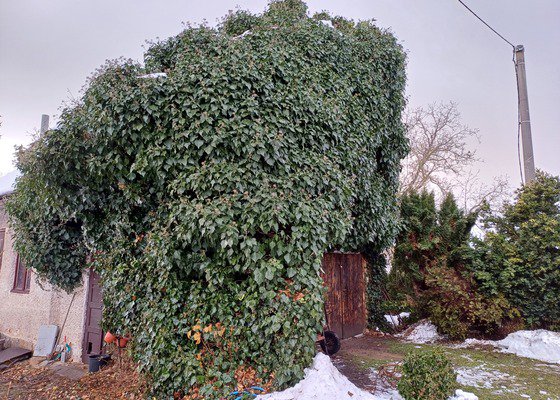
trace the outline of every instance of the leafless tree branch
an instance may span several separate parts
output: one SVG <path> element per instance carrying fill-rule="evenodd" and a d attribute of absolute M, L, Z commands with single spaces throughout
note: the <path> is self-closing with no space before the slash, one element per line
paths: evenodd
<path fill-rule="evenodd" d="M 477 173 L 473 173 L 473 165 L 480 160 L 476 157 L 476 151 L 469 148 L 469 144 L 472 140 L 479 141 L 478 130 L 468 127 L 462 123 L 461 116 L 456 103 L 433 103 L 429 105 L 411 110 L 405 113 L 405 124 L 407 128 L 407 135 L 410 142 L 410 152 L 402 165 L 400 192 L 405 193 L 426 189 L 435 191 L 439 195 L 443 196 L 451 191 L 459 198 L 466 210 L 473 211 L 479 208 L 486 202 L 493 204 L 501 199 L 508 189 L 507 182 L 503 177 L 497 178 L 492 185 L 481 184 Z"/>

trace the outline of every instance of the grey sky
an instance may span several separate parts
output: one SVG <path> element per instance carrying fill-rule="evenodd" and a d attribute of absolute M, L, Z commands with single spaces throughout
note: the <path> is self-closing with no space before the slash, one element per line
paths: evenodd
<path fill-rule="evenodd" d="M 0 0 L 0 112 L 2 123 L 0 130 L 0 175 L 12 169 L 13 145 L 29 143 L 30 137 L 28 133 L 39 127 L 41 114 L 58 114 L 60 105 L 71 96 L 78 97 L 87 76 L 107 59 L 121 57 L 142 60 L 143 46 L 147 39 L 165 38 L 181 31 L 183 22 L 200 23 L 204 18 L 211 24 L 236 6 L 260 13 L 266 6 L 267 0 L 221 0 L 217 1 L 143 0 Z M 408 97 L 411 106 L 419 106 L 435 101 L 456 101 L 466 124 L 480 130 L 481 142 L 477 147 L 479 154 L 485 161 L 481 166 L 481 177 L 486 181 L 497 175 L 508 175 L 513 186 L 517 186 L 519 179 L 517 159 L 517 99 L 511 48 L 492 33 L 471 15 L 455 0 L 309 0 L 310 12 L 326 9 L 337 15 L 358 19 L 376 19 L 379 26 L 392 29 L 408 52 Z M 558 175 L 560 171 L 560 63 L 557 53 L 560 48 L 560 0 L 466 0 L 467 3 L 513 43 L 525 45 L 534 148 L 537 167 Z"/>

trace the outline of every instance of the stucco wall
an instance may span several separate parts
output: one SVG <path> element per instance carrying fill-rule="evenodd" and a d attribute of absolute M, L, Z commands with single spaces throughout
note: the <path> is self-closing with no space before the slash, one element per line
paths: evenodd
<path fill-rule="evenodd" d="M 72 361 L 81 362 L 82 341 L 84 320 L 85 292 L 83 286 L 71 294 L 55 290 L 49 283 L 37 281 L 36 275 L 32 272 L 29 293 L 16 293 L 12 292 L 14 282 L 16 261 L 16 255 L 12 247 L 13 239 L 4 209 L 4 199 L 0 198 L 0 229 L 6 228 L 4 251 L 0 268 L 0 332 L 10 340 L 10 344 L 32 349 L 37 339 L 40 325 L 51 324 L 58 325 L 60 330 L 69 309 L 66 323 L 61 333 L 61 343 L 65 335 L 67 340 L 72 343 L 73 354 Z M 87 274 L 83 275 L 84 282 L 87 282 Z"/>

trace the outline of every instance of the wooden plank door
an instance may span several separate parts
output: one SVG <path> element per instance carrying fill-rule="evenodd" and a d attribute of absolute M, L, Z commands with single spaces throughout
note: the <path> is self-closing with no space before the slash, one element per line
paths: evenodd
<path fill-rule="evenodd" d="M 341 305 L 343 300 L 343 290 L 342 285 L 340 260 L 337 253 L 327 253 L 323 256 L 322 265 L 324 273 L 323 277 L 327 290 L 327 295 L 325 301 L 325 308 L 328 325 L 330 330 L 334 331 L 339 337 L 342 337 L 343 331 L 343 309 Z"/>
<path fill-rule="evenodd" d="M 343 332 L 343 338 L 351 337 L 363 333 L 366 325 L 365 290 L 364 269 L 365 259 L 359 254 L 345 254 L 341 264 L 343 265 L 342 274 L 343 289 L 345 296 L 343 300 L 343 317 L 344 319 Z"/>
<path fill-rule="evenodd" d="M 87 363 L 90 354 L 99 354 L 102 352 L 103 334 L 101 327 L 102 307 L 102 297 L 101 288 L 99 284 L 99 275 L 90 268 L 90 274 L 88 282 L 86 306 L 85 315 L 84 334 L 82 346 L 82 362 Z"/>
<path fill-rule="evenodd" d="M 341 338 L 347 338 L 362 333 L 366 326 L 365 287 L 364 273 L 365 261 L 360 253 L 326 253 L 323 258 L 322 265 L 324 272 L 323 278 L 327 289 L 327 295 L 325 303 L 325 307 L 330 328 Z"/>

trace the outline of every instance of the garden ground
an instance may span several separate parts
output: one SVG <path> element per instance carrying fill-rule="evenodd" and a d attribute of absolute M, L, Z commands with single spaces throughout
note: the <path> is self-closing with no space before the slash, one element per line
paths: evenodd
<path fill-rule="evenodd" d="M 129 363 L 124 362 L 120 365 L 113 364 L 97 374 L 87 374 L 78 379 L 62 376 L 52 368 L 34 366 L 32 361 L 28 360 L 19 363 L 7 369 L 0 372 L 0 400 L 53 400 L 57 399 L 74 400 L 142 399 L 143 388 L 140 378 Z"/>
<path fill-rule="evenodd" d="M 560 364 L 551 364 L 499 352 L 490 346 L 481 346 L 474 348 L 459 348 L 450 343 L 442 346 L 459 374 L 460 389 L 476 394 L 480 400 L 530 399 L 535 400 L 560 400 Z M 28 360 L 0 372 L 0 400 L 11 399 L 18 400 L 77 399 L 142 399 L 143 388 L 137 375 L 130 364 L 125 363 L 120 367 L 114 364 L 100 373 L 85 376 L 76 380 L 63 377 L 51 369 L 33 367 Z M 332 359 L 337 368 L 357 386 L 369 392 L 378 394 L 387 388 L 391 375 L 391 366 L 403 359 L 406 354 L 424 348 L 434 347 L 434 344 L 417 344 L 403 341 L 388 335 L 369 334 L 360 337 L 344 340 L 341 351 Z"/>
<path fill-rule="evenodd" d="M 473 348 L 458 348 L 451 344 L 439 345 L 449 357 L 458 373 L 458 379 L 461 389 L 476 394 L 480 400 L 530 399 L 535 400 L 560 400 L 560 365 L 545 363 L 540 361 L 499 352 L 490 346 L 480 346 Z M 372 393 L 378 393 L 388 386 L 391 375 L 391 366 L 396 362 L 402 360 L 407 353 L 437 346 L 433 344 L 419 344 L 402 341 L 391 336 L 365 335 L 361 337 L 344 340 L 340 351 L 334 358 L 333 362 L 344 375 L 357 386 Z"/>

